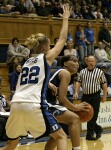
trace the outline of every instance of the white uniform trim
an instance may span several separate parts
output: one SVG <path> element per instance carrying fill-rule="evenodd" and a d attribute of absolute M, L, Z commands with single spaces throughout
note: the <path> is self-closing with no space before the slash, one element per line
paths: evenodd
<path fill-rule="evenodd" d="M 54 80 L 52 79 L 61 71 L 66 69 L 58 69 L 60 70 L 56 71 L 50 79 L 50 81 Z"/>

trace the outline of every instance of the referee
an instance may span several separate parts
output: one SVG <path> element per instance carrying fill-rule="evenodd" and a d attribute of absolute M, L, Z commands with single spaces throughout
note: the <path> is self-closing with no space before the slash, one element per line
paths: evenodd
<path fill-rule="evenodd" d="M 94 114 L 92 119 L 88 122 L 87 123 L 87 131 L 86 140 L 96 140 L 101 137 L 101 134 L 103 130 L 101 126 L 100 126 L 96 123 L 98 116 L 100 104 L 100 101 L 104 102 L 106 101 L 107 93 L 107 85 L 105 76 L 102 70 L 99 69 L 95 67 L 96 65 L 96 61 L 95 57 L 91 55 L 92 56 L 88 56 L 87 63 L 87 68 L 81 70 L 79 76 L 78 75 L 78 80 L 76 84 L 74 98 L 77 99 L 78 95 L 79 88 L 82 87 L 83 91 L 82 101 L 85 101 L 92 105 L 92 106 L 94 110 Z M 101 98 L 101 94 L 100 96 L 101 88 L 102 86 L 103 92 L 102 101 Z M 96 137 L 94 137 L 94 133 L 96 133 Z"/>

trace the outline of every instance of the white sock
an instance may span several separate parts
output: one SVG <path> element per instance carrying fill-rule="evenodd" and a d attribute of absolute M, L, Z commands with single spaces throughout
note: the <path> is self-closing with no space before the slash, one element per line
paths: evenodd
<path fill-rule="evenodd" d="M 81 147 L 79 146 L 77 147 L 73 147 L 72 150 L 81 150 Z"/>

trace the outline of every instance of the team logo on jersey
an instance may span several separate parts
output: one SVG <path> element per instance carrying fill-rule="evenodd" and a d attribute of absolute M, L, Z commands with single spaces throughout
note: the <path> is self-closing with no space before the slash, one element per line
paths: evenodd
<path fill-rule="evenodd" d="M 53 126 L 52 127 L 53 131 L 57 130 L 58 129 L 58 125 L 56 124 Z"/>
<path fill-rule="evenodd" d="M 53 113 L 53 116 L 59 115 L 60 113 L 60 111 L 59 110 L 55 110 Z"/>

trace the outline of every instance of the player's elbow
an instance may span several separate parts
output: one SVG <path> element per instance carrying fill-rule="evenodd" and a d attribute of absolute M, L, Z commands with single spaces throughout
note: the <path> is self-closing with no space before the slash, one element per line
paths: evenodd
<path fill-rule="evenodd" d="M 67 36 L 63 36 L 63 34 L 60 38 L 60 41 L 64 43 L 66 42 L 67 38 Z"/>
<path fill-rule="evenodd" d="M 64 105 L 65 106 L 66 101 L 67 97 L 66 96 L 62 96 L 58 98 L 60 99 L 59 100 L 60 104 Z"/>

